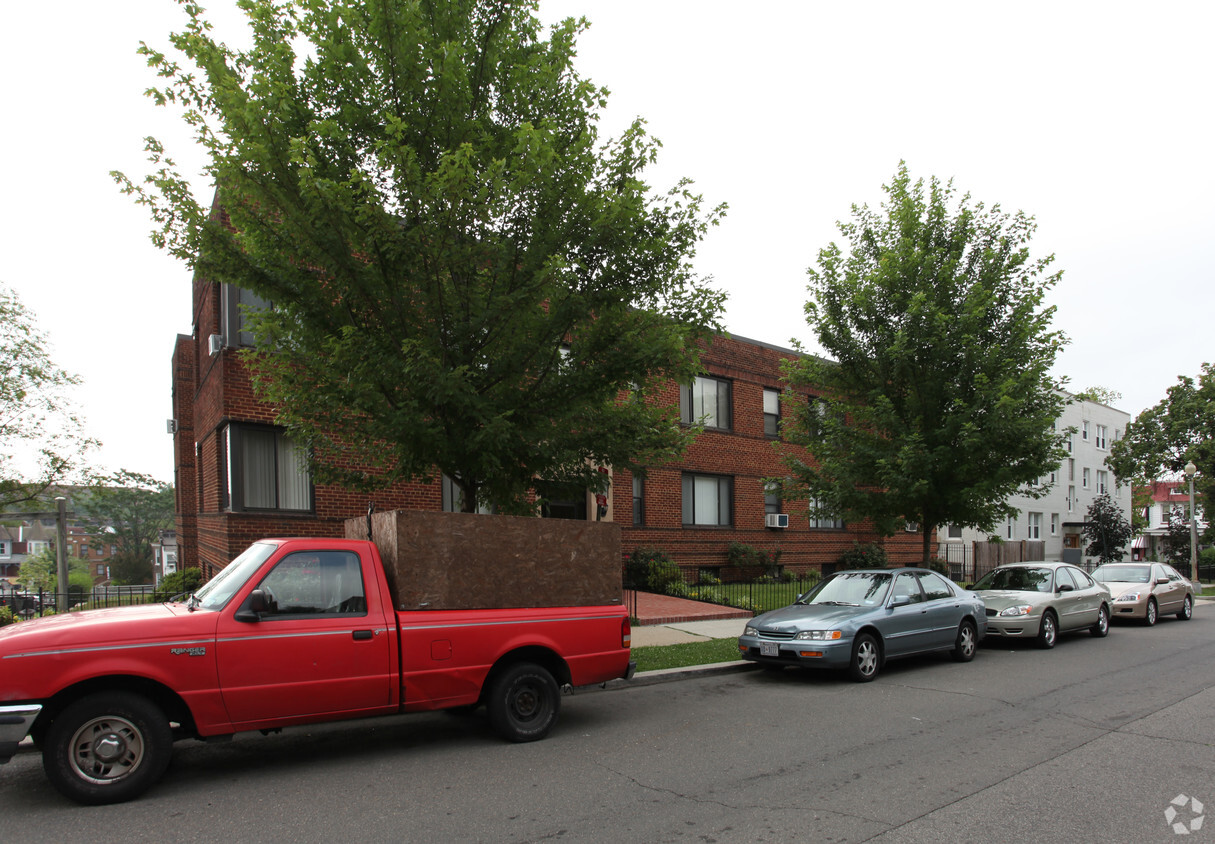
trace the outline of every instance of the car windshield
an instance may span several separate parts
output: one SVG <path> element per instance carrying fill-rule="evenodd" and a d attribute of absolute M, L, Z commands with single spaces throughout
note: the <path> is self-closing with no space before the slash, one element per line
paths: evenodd
<path fill-rule="evenodd" d="M 1105 565 L 1097 568 L 1091 575 L 1095 580 L 1105 583 L 1116 582 L 1139 583 L 1146 583 L 1150 582 L 1151 567 L 1146 565 L 1139 566 L 1135 565 Z"/>
<path fill-rule="evenodd" d="M 884 602 L 892 576 L 886 571 L 860 571 L 837 574 L 824 581 L 800 599 L 799 603 L 854 606 L 874 606 Z"/>
<path fill-rule="evenodd" d="M 973 585 L 973 590 L 1006 590 L 1051 592 L 1052 570 L 1047 568 L 1008 567 L 994 569 Z"/>
<path fill-rule="evenodd" d="M 230 563 L 194 594 L 194 599 L 198 607 L 209 610 L 221 610 L 235 593 L 246 583 L 249 578 L 276 549 L 276 545 L 265 543 L 255 543 Z"/>

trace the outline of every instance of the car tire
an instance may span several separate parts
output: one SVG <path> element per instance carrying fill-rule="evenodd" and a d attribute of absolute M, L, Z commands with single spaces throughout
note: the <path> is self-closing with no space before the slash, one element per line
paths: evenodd
<path fill-rule="evenodd" d="M 1187 594 L 1184 600 L 1182 609 L 1175 616 L 1180 620 L 1189 620 L 1192 618 L 1193 608 L 1193 597 Z"/>
<path fill-rule="evenodd" d="M 964 619 L 959 626 L 954 648 L 951 652 L 952 657 L 959 662 L 968 662 L 974 659 L 978 643 L 977 630 L 973 622 L 968 619 Z"/>
<path fill-rule="evenodd" d="M 172 732 L 168 719 L 158 706 L 141 695 L 116 691 L 95 693 L 72 703 L 59 713 L 46 732 L 43 751 L 43 768 L 52 785 L 65 796 L 82 804 L 95 805 L 119 803 L 135 798 L 160 779 L 170 762 L 172 750 Z"/>
<path fill-rule="evenodd" d="M 560 690 L 551 673 L 539 665 L 523 662 L 509 666 L 493 680 L 486 702 L 491 727 L 503 739 L 518 743 L 540 740 L 546 736 L 556 722 L 560 711 Z"/>
<path fill-rule="evenodd" d="M 1109 609 L 1107 605 L 1103 603 L 1100 608 L 1099 613 L 1098 620 L 1090 630 L 1091 635 L 1095 637 L 1100 638 L 1107 636 L 1109 631 L 1110 618 Z"/>
<path fill-rule="evenodd" d="M 1048 649 L 1053 648 L 1056 642 L 1058 634 L 1058 624 L 1057 619 L 1053 611 L 1047 609 L 1042 616 L 1040 628 L 1035 641 L 1037 646 L 1042 649 Z"/>
<path fill-rule="evenodd" d="M 1148 599 L 1144 621 L 1145 626 L 1154 626 L 1158 620 L 1158 608 L 1154 597 Z"/>
<path fill-rule="evenodd" d="M 870 682 L 877 676 L 881 662 L 881 650 L 878 641 L 872 634 L 862 633 L 857 636 L 853 646 L 849 669 L 850 676 L 857 682 Z"/>

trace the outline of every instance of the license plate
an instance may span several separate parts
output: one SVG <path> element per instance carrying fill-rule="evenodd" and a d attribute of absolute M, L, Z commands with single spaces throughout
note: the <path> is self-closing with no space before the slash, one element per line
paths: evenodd
<path fill-rule="evenodd" d="M 760 642 L 760 653 L 762 656 L 777 657 L 779 656 L 779 646 L 777 642 Z"/>

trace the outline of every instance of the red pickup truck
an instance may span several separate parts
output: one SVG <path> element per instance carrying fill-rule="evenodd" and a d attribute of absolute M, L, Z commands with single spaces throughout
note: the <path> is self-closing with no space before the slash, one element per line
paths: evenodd
<path fill-rule="evenodd" d="M 557 721 L 562 689 L 633 676 L 629 621 L 623 605 L 515 609 L 395 610 L 378 549 L 369 541 L 293 538 L 258 541 L 184 602 L 69 613 L 0 627 L 0 762 L 8 762 L 27 733 L 42 751 L 44 771 L 55 787 L 68 797 L 88 804 L 117 803 L 137 796 L 158 780 L 169 763 L 173 741 L 183 738 L 217 739 L 239 732 L 402 712 L 486 706 L 491 727 L 507 741 L 541 740 Z"/>

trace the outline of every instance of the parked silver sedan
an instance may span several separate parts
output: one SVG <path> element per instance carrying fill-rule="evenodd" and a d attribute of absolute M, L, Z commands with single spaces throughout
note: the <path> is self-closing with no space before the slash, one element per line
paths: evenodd
<path fill-rule="evenodd" d="M 1101 566 L 1093 572 L 1093 578 L 1109 587 L 1113 600 L 1113 618 L 1138 618 L 1149 626 L 1153 626 L 1161 615 L 1174 614 L 1183 621 L 1192 617 L 1194 594 L 1192 584 L 1168 564 L 1144 562 L 1140 563 L 1112 563 Z"/>
<path fill-rule="evenodd" d="M 971 587 L 982 599 L 986 607 L 988 636 L 1033 639 L 1040 648 L 1052 648 L 1061 632 L 1087 629 L 1096 637 L 1105 637 L 1109 629 L 1111 598 L 1110 590 L 1077 567 L 1065 563 L 1039 562 L 1003 566 L 992 570 Z"/>
<path fill-rule="evenodd" d="M 873 680 L 887 659 L 948 650 L 960 663 L 972 660 L 986 625 L 981 600 L 934 571 L 917 568 L 836 571 L 788 607 L 762 614 L 748 622 L 738 644 L 741 657 L 775 670 L 791 664 L 806 668 L 847 668 L 853 679 L 862 682 Z"/>

